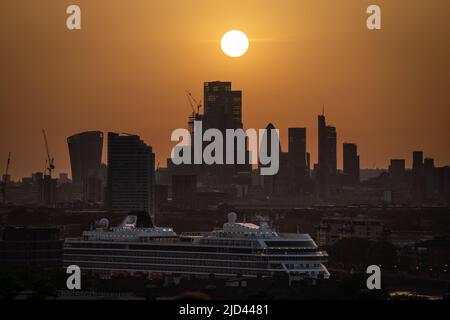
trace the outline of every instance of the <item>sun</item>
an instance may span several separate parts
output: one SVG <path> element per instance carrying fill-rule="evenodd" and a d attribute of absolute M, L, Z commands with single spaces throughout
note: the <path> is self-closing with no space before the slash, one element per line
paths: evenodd
<path fill-rule="evenodd" d="M 221 40 L 221 48 L 225 54 L 231 57 L 239 57 L 245 54 L 249 47 L 249 40 L 245 33 L 237 30 L 233 30 L 224 34 Z"/>

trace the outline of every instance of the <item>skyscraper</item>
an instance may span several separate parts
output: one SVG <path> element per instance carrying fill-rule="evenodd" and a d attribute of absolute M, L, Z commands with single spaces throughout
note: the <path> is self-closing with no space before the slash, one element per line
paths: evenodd
<path fill-rule="evenodd" d="M 414 151 L 413 154 L 413 171 L 415 171 L 417 172 L 422 170 L 423 168 L 423 152 L 421 151 Z"/>
<path fill-rule="evenodd" d="M 214 82 L 204 82 L 204 103 L 203 130 L 214 129 L 218 129 L 225 137 L 226 129 L 238 129 L 243 128 L 242 117 L 242 91 L 233 91 L 231 82 L 226 82 L 214 81 Z M 223 155 L 223 163 L 226 163 L 226 156 L 228 152 L 233 152 L 235 160 L 233 164 L 214 165 L 204 166 L 204 175 L 206 178 L 206 184 L 212 186 L 226 186 L 233 183 L 233 178 L 239 172 L 251 172 L 251 166 L 246 164 L 237 164 L 237 145 L 236 143 L 233 150 L 228 150 L 224 144 Z M 245 159 L 249 158 L 248 152 Z"/>
<path fill-rule="evenodd" d="M 326 119 L 324 114 L 318 116 L 318 177 L 320 182 L 325 184 L 332 182 L 337 170 L 337 164 L 336 143 L 337 139 L 336 128 L 332 126 L 328 126 L 326 123 Z"/>
<path fill-rule="evenodd" d="M 319 169 L 320 171 L 321 167 L 326 167 L 327 165 L 328 154 L 327 149 L 327 129 L 325 116 L 323 114 L 318 116 L 318 163 Z"/>
<path fill-rule="evenodd" d="M 344 179 L 344 183 L 348 185 L 354 185 L 360 183 L 360 159 L 357 152 L 357 145 L 350 143 L 343 143 L 343 163 Z"/>
<path fill-rule="evenodd" d="M 278 152 L 280 155 L 282 151 L 281 144 L 281 143 L 278 144 L 278 150 L 272 150 L 272 139 L 276 139 L 280 141 L 280 139 L 276 130 L 275 126 L 271 123 L 269 123 L 266 127 L 264 134 L 260 139 L 265 140 L 266 140 L 267 144 L 267 157 L 272 157 L 273 153 Z M 264 165 L 260 163 L 259 162 L 259 167 L 267 167 L 270 165 Z"/>
<path fill-rule="evenodd" d="M 131 211 L 145 211 L 154 219 L 154 164 L 155 158 L 151 147 L 145 144 L 138 135 L 120 134 L 110 132 L 108 135 L 108 185 L 107 189 L 108 199 L 108 211 L 115 213 L 128 213 Z"/>
<path fill-rule="evenodd" d="M 337 171 L 337 136 L 336 127 L 331 126 L 327 126 L 326 137 L 327 146 L 328 154 L 328 169 L 331 175 L 335 175 Z"/>
<path fill-rule="evenodd" d="M 288 137 L 289 141 L 288 146 L 289 157 L 292 162 L 297 166 L 305 170 L 307 166 L 306 161 L 306 128 L 288 128 Z"/>
<path fill-rule="evenodd" d="M 306 128 L 288 128 L 288 159 L 291 175 L 292 173 L 291 180 L 293 181 L 292 186 L 295 192 L 299 191 L 306 179 L 308 174 L 307 158 L 306 153 Z"/>
<path fill-rule="evenodd" d="M 242 91 L 233 91 L 231 88 L 231 82 L 224 82 L 216 81 L 214 82 L 204 82 L 204 123 L 203 125 L 205 129 L 213 128 L 221 130 L 224 134 L 224 129 L 235 129 L 243 127 L 242 120 Z"/>
<path fill-rule="evenodd" d="M 67 138 L 71 165 L 72 177 L 73 183 L 82 186 L 86 183 L 88 178 L 93 177 L 98 177 L 99 171 L 101 166 L 103 142 L 103 133 L 99 131 L 90 131 L 88 132 L 84 132 L 73 135 Z"/>

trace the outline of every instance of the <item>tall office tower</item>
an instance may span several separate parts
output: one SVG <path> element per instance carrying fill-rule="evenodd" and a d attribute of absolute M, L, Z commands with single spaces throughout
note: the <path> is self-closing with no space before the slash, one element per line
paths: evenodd
<path fill-rule="evenodd" d="M 72 177 L 73 183 L 84 188 L 84 186 L 89 178 L 95 177 L 98 178 L 101 165 L 103 142 L 103 133 L 99 131 L 91 131 L 87 132 L 84 132 L 73 135 L 67 138 L 71 165 Z"/>
<path fill-rule="evenodd" d="M 412 193 L 413 199 L 417 201 L 421 201 L 423 196 L 424 183 L 423 178 L 423 152 L 421 151 L 414 151 L 413 154 L 412 180 Z"/>
<path fill-rule="evenodd" d="M 204 121 L 203 125 L 205 129 L 213 128 L 218 129 L 224 132 L 225 129 L 234 129 L 243 127 L 242 120 L 242 91 L 235 91 L 231 90 L 231 82 L 222 82 L 216 81 L 214 82 L 204 82 Z"/>
<path fill-rule="evenodd" d="M 328 165 L 329 171 L 331 175 L 335 175 L 337 171 L 337 136 L 336 127 L 331 126 L 327 126 L 327 142 L 329 158 L 328 159 Z"/>
<path fill-rule="evenodd" d="M 306 160 L 306 128 L 288 128 L 288 140 L 289 138 L 288 148 L 289 156 L 290 160 L 303 169 L 306 169 L 307 165 Z"/>
<path fill-rule="evenodd" d="M 104 190 L 101 179 L 97 177 L 89 177 L 85 183 L 84 184 L 85 186 L 83 192 L 84 200 L 90 202 L 97 203 L 102 201 L 104 197 Z"/>
<path fill-rule="evenodd" d="M 121 134 L 110 132 L 108 134 L 108 178 L 107 194 L 108 210 L 113 213 L 121 213 L 125 214 L 131 211 L 145 211 L 154 219 L 154 164 L 155 158 L 151 147 L 147 145 L 137 135 Z"/>
<path fill-rule="evenodd" d="M 413 154 L 413 171 L 422 171 L 423 167 L 423 152 L 421 151 L 414 151 Z"/>
<path fill-rule="evenodd" d="M 260 137 L 260 139 L 265 139 L 267 142 L 267 156 L 273 158 L 272 156 L 274 152 L 279 152 L 279 172 L 275 175 L 268 175 L 262 176 L 262 178 L 264 193 L 269 196 L 279 193 L 279 190 L 276 188 L 280 185 L 279 181 L 281 178 L 281 166 L 282 168 L 281 162 L 285 162 L 283 158 L 287 158 L 282 155 L 281 144 L 280 142 L 278 150 L 272 150 L 272 139 L 279 139 L 279 137 L 274 130 L 276 130 L 275 126 L 271 123 L 269 123 L 266 128 L 266 130 L 263 137 Z M 266 165 L 261 163 L 258 164 L 259 171 L 265 167 L 270 167 L 270 165 Z"/>
<path fill-rule="evenodd" d="M 391 159 L 389 169 L 389 175 L 391 179 L 394 179 L 399 180 L 405 177 L 405 168 L 406 167 L 404 159 Z"/>
<path fill-rule="evenodd" d="M 354 185 L 359 184 L 360 180 L 360 160 L 359 156 L 357 152 L 357 145 L 350 143 L 343 143 L 343 160 L 344 182 L 348 185 Z"/>
<path fill-rule="evenodd" d="M 337 136 L 335 127 L 326 125 L 326 120 L 324 114 L 318 116 L 318 177 L 320 182 L 325 183 L 329 183 L 333 181 L 337 170 L 337 161 L 336 146 Z"/>
<path fill-rule="evenodd" d="M 275 130 L 276 130 L 275 126 L 271 123 L 269 123 L 266 127 L 264 135 L 259 138 L 266 140 L 267 144 L 267 157 L 272 157 L 273 152 L 278 152 L 280 155 L 282 151 L 280 139 L 278 135 Z M 272 139 L 278 139 L 279 143 L 278 146 L 278 150 L 272 150 Z M 271 165 L 264 165 L 260 163 L 259 162 L 259 167 L 268 167 Z"/>
<path fill-rule="evenodd" d="M 318 116 L 318 166 L 321 167 L 325 167 L 327 162 L 328 155 L 327 148 L 327 129 L 325 116 L 323 114 Z"/>
<path fill-rule="evenodd" d="M 224 82 L 217 81 L 213 82 L 204 82 L 204 103 L 203 130 L 212 129 L 218 129 L 225 138 L 226 129 L 238 129 L 243 128 L 242 117 L 242 91 L 233 91 L 231 82 Z M 206 175 L 208 180 L 207 184 L 211 185 L 222 186 L 231 184 L 236 173 L 241 172 L 251 172 L 251 165 L 248 164 L 249 155 L 246 151 L 246 164 L 237 164 L 237 158 L 238 146 L 235 144 L 234 150 L 227 150 L 226 145 L 224 143 L 223 156 L 223 162 L 226 163 L 226 155 L 230 152 L 234 152 L 234 164 L 230 165 L 225 164 L 219 165 L 206 166 Z M 247 149 L 247 140 L 245 143 L 245 152 Z"/>
<path fill-rule="evenodd" d="M 308 175 L 306 151 L 306 128 L 288 128 L 288 162 L 292 176 L 290 177 L 293 181 L 292 187 L 294 188 L 293 192 L 298 192 L 304 184 Z"/>

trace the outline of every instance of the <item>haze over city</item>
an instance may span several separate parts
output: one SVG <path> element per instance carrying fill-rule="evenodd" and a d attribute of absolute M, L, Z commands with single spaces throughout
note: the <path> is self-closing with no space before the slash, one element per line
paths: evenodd
<path fill-rule="evenodd" d="M 446 0 L 341 0 L 170 0 L 113 1 L 109 0 L 24 0 L 1 3 L 0 15 L 0 300 L 67 301 L 141 301 L 145 311 L 177 318 L 280 318 L 277 313 L 301 314 L 312 300 L 401 301 L 450 301 L 450 88 L 450 2 Z M 107 311 L 130 317 L 129 308 L 97 308 L 104 319 Z M 84 308 L 71 308 L 83 318 L 92 313 Z M 336 308 L 327 308 L 336 319 Z"/>
<path fill-rule="evenodd" d="M 450 54 L 448 16 L 450 5 L 449 1 L 433 1 L 433 6 L 419 0 L 406 2 L 376 1 L 383 7 L 383 30 L 371 33 L 365 26 L 367 3 L 354 0 L 343 3 L 334 1 L 229 1 L 211 6 L 209 1 L 170 2 L 166 1 L 138 1 L 118 3 L 104 0 L 78 2 L 83 12 L 83 29 L 76 32 L 67 32 L 64 12 L 70 1 L 45 1 L 35 2 L 9 2 L 2 5 L 3 17 L 0 22 L 0 32 L 3 44 L 0 53 L 0 98 L 2 125 L 0 131 L 0 151 L 2 167 L 8 151 L 12 151 L 11 173 L 15 179 L 44 169 L 46 153 L 40 130 L 46 129 L 57 166 L 55 172 L 71 172 L 66 138 L 75 133 L 87 130 L 130 132 L 140 135 L 152 147 L 162 167 L 174 144 L 169 141 L 173 129 L 187 127 L 186 119 L 191 111 L 184 90 L 190 90 L 196 98 L 202 99 L 203 81 L 228 80 L 243 94 L 243 121 L 246 128 L 264 128 L 270 121 L 280 130 L 283 150 L 287 148 L 287 127 L 298 126 L 307 127 L 307 148 L 312 157 L 312 164 L 317 162 L 317 115 L 321 113 L 324 104 L 328 122 L 337 127 L 338 145 L 347 142 L 357 143 L 361 159 L 361 168 L 387 167 L 391 158 L 405 158 L 410 168 L 412 150 L 423 150 L 440 165 L 448 164 L 450 160 L 448 119 L 450 115 L 448 88 L 450 80 Z M 229 29 L 240 29 L 248 35 L 251 46 L 245 55 L 237 59 L 227 57 L 220 49 L 220 37 Z M 342 167 L 342 149 L 338 147 L 338 166 Z"/>

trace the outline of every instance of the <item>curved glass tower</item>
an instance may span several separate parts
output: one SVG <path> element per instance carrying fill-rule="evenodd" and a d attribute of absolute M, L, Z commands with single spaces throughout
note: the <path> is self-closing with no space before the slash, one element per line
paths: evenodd
<path fill-rule="evenodd" d="M 67 139 L 70 157 L 72 176 L 73 183 L 82 186 L 86 183 L 89 178 L 94 177 L 98 177 L 102 159 L 103 137 L 103 133 L 99 131 L 90 131 L 76 134 L 71 136 Z"/>

